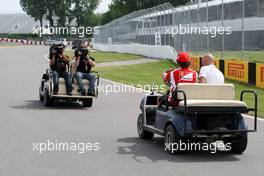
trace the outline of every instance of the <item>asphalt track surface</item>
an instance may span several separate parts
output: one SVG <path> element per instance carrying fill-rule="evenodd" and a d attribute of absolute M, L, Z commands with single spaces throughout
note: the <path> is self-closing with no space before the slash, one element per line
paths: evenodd
<path fill-rule="evenodd" d="M 38 99 L 38 88 L 41 75 L 45 70 L 47 64 L 44 56 L 49 48 L 41 46 L 21 46 L 8 48 L 0 48 L 1 64 L 0 72 L 1 76 L 0 107 L 0 176 L 7 176 L 112 176 L 116 175 L 125 176 L 144 176 L 169 175 L 220 176 L 246 176 L 250 175 L 255 176 L 264 175 L 264 144 L 263 121 L 259 121 L 258 132 L 249 134 L 248 148 L 243 155 L 235 155 L 225 152 L 214 154 L 207 152 L 189 152 L 182 155 L 170 155 L 164 152 L 163 138 L 156 136 L 152 141 L 145 141 L 138 138 L 136 128 L 136 122 L 142 93 L 111 93 L 106 95 L 102 92 L 92 108 L 84 109 L 77 103 L 58 103 L 54 108 L 46 108 Z M 100 143 L 100 151 L 86 151 L 83 155 L 73 151 L 46 151 L 41 154 L 33 149 L 33 143 L 40 142 L 46 142 L 47 140 L 64 142 L 95 143 Z M 101 85 L 113 84 L 107 81 L 101 81 Z M 249 123 L 253 119 L 247 119 Z"/>

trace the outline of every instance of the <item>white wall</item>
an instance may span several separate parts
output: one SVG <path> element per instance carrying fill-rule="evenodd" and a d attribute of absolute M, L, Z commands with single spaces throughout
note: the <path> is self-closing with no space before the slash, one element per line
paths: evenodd
<path fill-rule="evenodd" d="M 110 44 L 112 45 L 97 44 L 95 43 L 92 48 L 103 51 L 115 52 L 124 53 L 128 53 L 146 56 L 146 57 L 162 59 L 170 59 L 175 60 L 177 54 L 172 47 L 168 46 L 155 46 L 136 44 Z"/>

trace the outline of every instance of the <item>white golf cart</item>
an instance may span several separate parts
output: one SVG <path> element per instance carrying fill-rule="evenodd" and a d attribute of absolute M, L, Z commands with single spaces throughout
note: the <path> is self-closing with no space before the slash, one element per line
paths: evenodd
<path fill-rule="evenodd" d="M 47 69 L 45 74 L 43 74 L 41 82 L 39 89 L 39 100 L 43 102 L 45 106 L 53 106 L 55 101 L 57 100 L 76 101 L 81 101 L 84 108 L 85 107 L 92 107 L 93 101 L 93 99 L 98 97 L 99 76 L 98 72 L 91 72 L 96 75 L 95 90 L 95 95 L 93 96 L 83 96 L 79 91 L 78 93 L 79 86 L 77 82 L 74 77 L 73 79 L 72 88 L 73 86 L 72 96 L 67 95 L 66 90 L 65 80 L 63 78 L 59 78 L 59 89 L 58 94 L 54 95 L 53 92 L 54 85 L 53 84 L 53 78 L 52 73 L 50 69 Z M 88 80 L 83 80 L 83 83 L 86 90 L 88 89 Z"/>

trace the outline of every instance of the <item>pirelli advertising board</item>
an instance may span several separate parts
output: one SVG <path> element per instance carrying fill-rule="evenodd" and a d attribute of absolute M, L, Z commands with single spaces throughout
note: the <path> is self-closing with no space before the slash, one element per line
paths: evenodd
<path fill-rule="evenodd" d="M 194 70 L 199 71 L 200 69 L 200 58 L 198 57 L 191 56 L 190 59 L 190 68 Z"/>
<path fill-rule="evenodd" d="M 233 61 L 225 60 L 225 77 L 232 80 L 235 80 L 248 83 L 248 62 L 246 61 Z"/>
<path fill-rule="evenodd" d="M 256 66 L 256 86 L 262 88 L 264 88 L 264 64 L 261 64 L 257 63 Z"/>

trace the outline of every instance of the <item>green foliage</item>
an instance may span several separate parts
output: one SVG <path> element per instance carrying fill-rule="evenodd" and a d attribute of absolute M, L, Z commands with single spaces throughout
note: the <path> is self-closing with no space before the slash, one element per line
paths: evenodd
<path fill-rule="evenodd" d="M 45 5 L 46 6 L 42 7 L 47 9 L 46 19 L 49 20 L 50 26 L 54 26 L 54 21 L 53 17 L 55 14 L 55 10 L 59 9 L 55 6 L 58 6 L 57 1 L 58 0 L 42 0 L 45 1 Z"/>
<path fill-rule="evenodd" d="M 136 11 L 149 8 L 162 4 L 169 2 L 174 6 L 183 5 L 190 1 L 191 0 L 176 0 L 178 1 L 172 0 L 113 0 L 112 4 L 110 5 L 109 6 L 109 11 L 103 14 L 102 15 L 101 20 L 101 24 L 105 24 L 115 19 L 130 13 Z"/>
<path fill-rule="evenodd" d="M 72 0 L 72 3 L 73 9 L 71 13 L 73 17 L 74 16 L 76 20 L 77 26 L 86 25 L 90 25 L 91 23 L 89 16 L 90 17 L 94 18 L 95 17 L 93 13 L 93 12 L 96 8 L 99 3 L 99 0 Z"/>
<path fill-rule="evenodd" d="M 99 0 L 20 0 L 20 4 L 22 8 L 25 12 L 36 20 L 40 20 L 40 24 L 42 27 L 42 21 L 45 17 L 49 22 L 50 26 L 54 26 L 54 21 L 56 18 L 57 25 L 60 26 L 64 26 L 69 25 L 75 18 L 78 27 L 79 26 L 93 26 L 98 24 L 98 20 L 99 18 L 94 14 L 94 10 L 95 10 L 99 3 Z"/>
<path fill-rule="evenodd" d="M 66 0 L 60 1 L 62 0 L 55 0 L 57 1 L 56 5 L 57 4 L 54 8 L 54 12 L 55 14 L 58 18 L 57 22 L 58 24 L 58 26 L 65 26 L 65 25 L 67 21 L 67 17 L 68 19 L 70 15 L 71 1 L 72 0 Z"/>
<path fill-rule="evenodd" d="M 75 19 L 77 26 L 94 26 L 100 24 L 98 23 L 104 24 L 109 22 L 115 19 L 135 11 L 152 7 L 168 2 L 175 6 L 184 4 L 190 0 L 142 0 L 113 0 L 112 4 L 109 7 L 109 11 L 105 13 L 100 16 L 95 15 L 94 11 L 98 5 L 100 0 L 20 0 L 21 7 L 28 15 L 32 16 L 35 20 L 40 22 L 40 26 L 42 26 L 42 22 L 44 18 L 48 20 L 50 24 L 50 26 L 54 26 L 54 22 L 55 18 L 58 26 L 67 26 Z"/>
<path fill-rule="evenodd" d="M 28 15 L 32 16 L 35 20 L 39 20 L 40 21 L 40 25 L 42 28 L 42 22 L 43 18 L 46 13 L 46 8 L 42 8 L 45 7 L 45 1 L 41 0 L 20 0 L 20 4 L 22 8 Z"/>
<path fill-rule="evenodd" d="M 35 39 L 44 39 L 38 36 L 40 35 L 29 33 L 12 33 L 10 34 L 0 34 L 1 39 L 2 38 L 6 38 L 19 39 L 26 39 L 30 40 Z"/>

